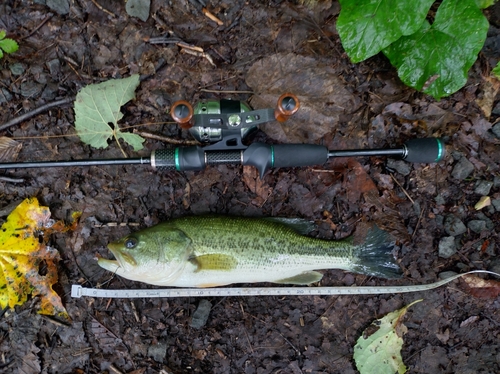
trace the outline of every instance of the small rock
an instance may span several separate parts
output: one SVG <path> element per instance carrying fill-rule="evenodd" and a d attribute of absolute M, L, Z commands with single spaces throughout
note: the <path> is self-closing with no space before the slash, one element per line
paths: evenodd
<path fill-rule="evenodd" d="M 48 68 L 50 73 L 53 77 L 57 76 L 60 72 L 60 62 L 58 59 L 55 59 L 48 61 L 46 64 Z"/>
<path fill-rule="evenodd" d="M 496 137 L 500 139 L 500 123 L 498 123 L 494 125 L 491 130 L 492 130 L 492 131 Z"/>
<path fill-rule="evenodd" d="M 474 192 L 479 195 L 484 196 L 488 196 L 493 185 L 493 182 L 484 180 L 481 180 L 476 183 L 476 187 Z"/>
<path fill-rule="evenodd" d="M 448 258 L 452 256 L 457 252 L 456 250 L 455 239 L 452 235 L 448 237 L 444 237 L 440 240 L 438 250 L 439 257 L 446 258 Z"/>
<path fill-rule="evenodd" d="M 23 64 L 19 63 L 15 63 L 11 65 L 10 64 L 9 68 L 11 72 L 14 76 L 19 76 L 25 73 L 25 68 Z"/>
<path fill-rule="evenodd" d="M 500 176 L 495 176 L 493 180 L 493 187 L 495 188 L 499 188 L 500 186 Z"/>
<path fill-rule="evenodd" d="M 453 271 L 445 271 L 438 274 L 439 279 L 445 279 L 449 278 L 458 274 L 459 273 L 457 273 Z"/>
<path fill-rule="evenodd" d="M 208 319 L 208 318 L 212 305 L 208 300 L 204 299 L 202 299 L 199 304 L 196 310 L 193 314 L 192 319 L 190 326 L 196 329 L 199 329 L 205 325 Z"/>
<path fill-rule="evenodd" d="M 387 167 L 395 170 L 400 174 L 404 176 L 405 176 L 409 175 L 411 171 L 411 167 L 409 163 L 401 160 L 397 160 L 389 158 L 387 161 Z"/>
<path fill-rule="evenodd" d="M 51 9 L 61 15 L 64 15 L 69 13 L 70 6 L 69 1 L 70 0 L 46 0 L 46 5 Z"/>
<path fill-rule="evenodd" d="M 496 272 L 494 273 L 500 274 L 500 259 L 498 258 L 493 260 L 492 260 L 488 268 L 489 271 Z"/>
<path fill-rule="evenodd" d="M 472 231 L 476 233 L 479 233 L 486 229 L 486 222 L 482 220 L 472 220 L 468 222 L 467 227 Z"/>
<path fill-rule="evenodd" d="M 156 361 L 159 362 L 163 362 L 166 357 L 167 346 L 166 343 L 160 342 L 158 344 L 152 345 L 148 348 L 148 352 L 147 355 L 152 358 Z"/>
<path fill-rule="evenodd" d="M 445 219 L 443 224 L 444 226 L 444 230 L 449 234 L 447 235 L 456 236 L 461 235 L 467 231 L 467 229 L 463 222 L 458 218 L 453 215 L 448 215 Z"/>
<path fill-rule="evenodd" d="M 483 213 L 482 212 L 478 212 L 476 215 L 476 219 L 484 221 L 486 225 L 486 230 L 493 230 L 495 227 L 495 225 L 491 219 Z"/>
<path fill-rule="evenodd" d="M 128 0 L 126 3 L 126 12 L 131 16 L 136 17 L 140 19 L 145 22 L 148 19 L 150 10 L 150 0 Z"/>
<path fill-rule="evenodd" d="M 494 199 L 492 200 L 491 201 L 491 202 L 493 206 L 497 212 L 500 212 L 500 199 Z"/>
<path fill-rule="evenodd" d="M 20 92 L 22 96 L 29 98 L 33 98 L 38 96 L 42 91 L 44 86 L 41 84 L 32 81 L 28 81 L 26 82 L 22 82 L 20 88 Z"/>
<path fill-rule="evenodd" d="M 0 87 L 0 104 L 3 104 L 8 102 L 12 100 L 12 96 L 8 90 L 2 87 L 1 89 Z"/>
<path fill-rule="evenodd" d="M 444 198 L 441 194 L 439 194 L 435 197 L 435 201 L 437 205 L 445 205 L 446 202 Z"/>
<path fill-rule="evenodd" d="M 466 157 L 462 157 L 457 163 L 454 167 L 451 173 L 452 177 L 458 180 L 463 180 L 467 178 L 474 170 L 474 166 L 473 165 Z"/>

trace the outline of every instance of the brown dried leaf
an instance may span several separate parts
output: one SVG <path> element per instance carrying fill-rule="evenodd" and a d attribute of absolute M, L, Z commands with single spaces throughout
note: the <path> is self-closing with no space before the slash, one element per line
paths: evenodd
<path fill-rule="evenodd" d="M 492 299 L 497 297 L 500 293 L 500 281 L 492 280 L 486 280 L 474 275 L 467 275 L 462 278 L 465 283 L 466 288 L 469 293 L 473 296 L 479 298 Z"/>
<path fill-rule="evenodd" d="M 6 137 L 0 137 L 0 161 L 15 161 L 22 147 L 22 144 L 10 138 Z"/>
<path fill-rule="evenodd" d="M 488 77 L 484 77 L 484 81 L 482 85 L 483 92 L 483 96 L 481 99 L 477 99 L 476 102 L 478 104 L 488 120 L 491 115 L 492 110 L 495 99 L 498 92 L 500 88 L 500 81 L 494 77 L 490 76 Z"/>
<path fill-rule="evenodd" d="M 258 197 L 260 202 L 264 203 L 272 192 L 272 188 L 265 182 L 260 178 L 257 169 L 251 166 L 243 166 L 243 180 L 244 182 L 251 192 L 255 193 Z M 256 205 L 261 205 L 260 203 Z"/>

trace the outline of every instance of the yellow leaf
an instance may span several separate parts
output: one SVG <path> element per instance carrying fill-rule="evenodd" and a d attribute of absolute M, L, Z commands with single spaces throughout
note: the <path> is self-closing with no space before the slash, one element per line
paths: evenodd
<path fill-rule="evenodd" d="M 50 210 L 46 207 L 40 206 L 36 198 L 27 198 L 14 209 L 0 229 L 0 307 L 5 308 L 23 304 L 30 294 L 34 296 L 40 296 L 41 302 L 40 313 L 58 316 L 67 319 L 69 317 L 59 297 L 52 287 L 58 281 L 57 262 L 61 258 L 56 250 L 46 245 L 48 233 L 61 232 L 73 228 L 65 226 L 63 222 L 54 222 L 50 217 Z M 43 265 L 43 276 L 40 269 Z"/>

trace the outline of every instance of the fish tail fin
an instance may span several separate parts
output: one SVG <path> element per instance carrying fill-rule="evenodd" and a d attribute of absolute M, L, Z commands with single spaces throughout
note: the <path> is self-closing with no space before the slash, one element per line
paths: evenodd
<path fill-rule="evenodd" d="M 392 253 L 395 246 L 394 242 L 388 233 L 375 226 L 367 233 L 365 242 L 355 247 L 353 255 L 356 259 L 352 269 L 353 272 L 390 279 L 401 278 L 402 272 Z"/>

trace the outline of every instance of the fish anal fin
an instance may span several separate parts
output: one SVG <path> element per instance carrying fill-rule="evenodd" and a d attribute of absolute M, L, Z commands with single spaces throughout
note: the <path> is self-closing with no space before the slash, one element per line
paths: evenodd
<path fill-rule="evenodd" d="M 322 273 L 315 271 L 307 271 L 291 277 L 275 281 L 273 281 L 274 283 L 283 284 L 306 285 L 320 281 L 322 279 L 323 275 Z"/>
<path fill-rule="evenodd" d="M 207 270 L 214 270 L 229 271 L 235 269 L 237 265 L 237 260 L 232 256 L 224 254 L 207 254 L 193 257 L 188 260 L 197 266 L 196 271 Z"/>

